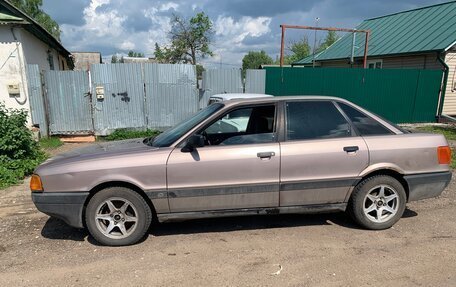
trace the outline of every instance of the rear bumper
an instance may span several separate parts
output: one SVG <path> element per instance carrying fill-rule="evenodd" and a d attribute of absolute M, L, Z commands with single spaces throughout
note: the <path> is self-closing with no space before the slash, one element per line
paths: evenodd
<path fill-rule="evenodd" d="M 452 178 L 452 174 L 449 170 L 448 172 L 430 173 L 412 175 L 404 176 L 404 179 L 407 181 L 409 189 L 409 195 L 408 202 L 413 201 L 429 198 L 435 197 L 439 196 L 448 185 Z"/>
<path fill-rule="evenodd" d="M 32 192 L 32 200 L 39 211 L 40 211 L 52 217 L 59 218 L 71 226 L 79 228 L 83 228 L 82 214 L 84 204 L 89 194 L 88 192 L 61 193 L 55 192 Z"/>

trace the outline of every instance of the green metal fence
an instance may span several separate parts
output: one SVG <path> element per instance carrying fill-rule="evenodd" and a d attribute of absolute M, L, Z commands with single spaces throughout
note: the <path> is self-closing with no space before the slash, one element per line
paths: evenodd
<path fill-rule="evenodd" d="M 436 117 L 443 71 L 435 70 L 389 69 L 356 69 L 334 68 L 283 68 L 271 67 L 266 69 L 266 93 L 277 96 L 294 95 L 317 95 L 334 96 L 346 99 L 359 105 L 396 123 L 434 122 Z"/>

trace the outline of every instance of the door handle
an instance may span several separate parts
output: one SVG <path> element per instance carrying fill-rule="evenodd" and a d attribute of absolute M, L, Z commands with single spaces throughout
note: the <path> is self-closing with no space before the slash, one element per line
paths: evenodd
<path fill-rule="evenodd" d="M 260 159 L 268 158 L 272 158 L 270 157 L 275 156 L 275 152 L 259 152 L 258 154 L 257 152 L 257 157 L 262 158 Z"/>
<path fill-rule="evenodd" d="M 346 146 L 348 147 L 344 147 L 343 150 L 348 153 L 351 153 L 356 152 L 360 149 L 359 148 L 358 146 Z"/>

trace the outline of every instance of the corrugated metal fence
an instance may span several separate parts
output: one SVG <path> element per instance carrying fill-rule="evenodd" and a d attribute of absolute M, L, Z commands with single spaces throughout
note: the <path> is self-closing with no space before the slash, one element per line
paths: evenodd
<path fill-rule="evenodd" d="M 141 63 L 127 63 L 125 64 L 97 64 L 91 65 L 90 73 L 81 71 L 47 71 L 43 73 L 45 95 L 42 91 L 41 76 L 37 65 L 28 65 L 29 89 L 31 97 L 32 119 L 34 124 L 39 124 L 43 135 L 47 134 L 46 127 L 49 126 L 49 134 L 81 134 L 94 133 L 98 135 L 106 135 L 119 128 L 156 129 L 163 129 L 173 126 L 206 105 L 210 96 L 219 93 L 231 92 L 244 93 L 240 69 L 214 70 L 204 71 L 202 96 L 200 99 L 197 87 L 196 68 L 191 65 L 185 65 Z M 249 91 L 261 92 L 261 87 L 265 77 L 264 70 L 257 73 L 248 71 L 248 83 Z"/>
<path fill-rule="evenodd" d="M 38 125 L 43 135 L 48 135 L 47 123 L 45 107 L 44 99 L 43 94 L 43 87 L 41 79 L 41 76 L 38 65 L 27 65 L 27 72 L 28 88 L 31 110 L 31 117 L 34 124 Z"/>
<path fill-rule="evenodd" d="M 93 130 L 90 99 L 89 88 L 89 81 L 86 72 L 80 71 L 46 71 L 44 75 L 46 90 L 46 96 L 49 114 L 49 130 L 50 134 L 88 134 Z"/>
<path fill-rule="evenodd" d="M 231 93 L 243 93 L 244 88 L 242 83 L 241 70 L 239 69 L 213 69 L 211 70 L 207 70 L 203 72 L 203 78 L 202 85 L 203 93 L 201 98 L 199 107 L 201 108 L 207 105 L 208 100 L 211 96 L 216 94 Z"/>
<path fill-rule="evenodd" d="M 266 82 L 266 70 L 247 70 L 246 72 L 245 85 L 245 93 L 265 94 Z"/>
<path fill-rule="evenodd" d="M 333 68 L 266 68 L 266 93 L 277 96 L 292 95 L 320 95 L 341 97 L 360 105 L 394 122 L 400 123 L 433 122 L 436 116 L 443 71 L 437 70 L 385 69 L 355 69 Z"/>

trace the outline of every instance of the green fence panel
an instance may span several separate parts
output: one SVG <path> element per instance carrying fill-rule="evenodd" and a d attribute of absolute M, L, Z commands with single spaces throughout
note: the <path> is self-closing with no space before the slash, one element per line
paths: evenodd
<path fill-rule="evenodd" d="M 320 95 L 340 97 L 353 102 L 396 123 L 434 122 L 439 98 L 439 93 L 443 72 L 439 70 L 387 69 L 356 69 L 334 68 L 285 68 L 267 67 L 266 72 L 266 93 L 277 96 L 296 95 Z"/>

